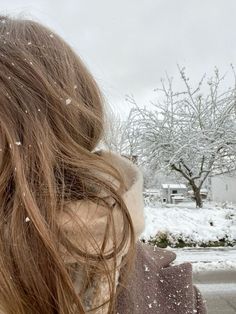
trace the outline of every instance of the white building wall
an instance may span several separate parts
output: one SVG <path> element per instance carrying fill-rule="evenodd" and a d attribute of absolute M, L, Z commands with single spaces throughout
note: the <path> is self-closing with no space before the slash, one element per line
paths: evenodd
<path fill-rule="evenodd" d="M 220 202 L 231 202 L 236 204 L 236 173 L 232 175 L 223 174 L 212 177 L 211 178 L 211 198 L 213 201 Z"/>

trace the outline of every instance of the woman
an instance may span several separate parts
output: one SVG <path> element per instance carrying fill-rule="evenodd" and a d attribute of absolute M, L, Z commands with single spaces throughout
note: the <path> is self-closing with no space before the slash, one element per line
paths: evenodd
<path fill-rule="evenodd" d="M 0 142 L 0 311 L 5 314 L 138 313 L 205 313 L 205 308 L 200 294 L 192 285 L 191 265 L 187 263 L 176 267 L 169 265 L 175 257 L 173 253 L 159 249 L 155 252 L 150 248 L 136 243 L 144 225 L 142 195 L 142 178 L 140 170 L 128 160 L 113 153 L 96 150 L 105 130 L 103 100 L 95 81 L 80 59 L 67 44 L 57 35 L 44 26 L 30 20 L 16 19 L 0 16 L 0 127 L 1 131 Z"/>

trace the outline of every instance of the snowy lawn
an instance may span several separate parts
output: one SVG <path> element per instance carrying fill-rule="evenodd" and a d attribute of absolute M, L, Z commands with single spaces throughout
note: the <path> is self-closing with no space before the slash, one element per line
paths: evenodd
<path fill-rule="evenodd" d="M 149 206 L 145 208 L 145 213 L 146 227 L 140 238 L 145 241 L 163 247 L 187 247 L 192 246 L 196 247 L 223 246 L 231 246 L 236 245 L 236 207 L 224 208 L 209 203 L 204 205 L 204 208 L 195 208 L 194 203 L 183 203 L 176 205 L 171 205 L 163 207 L 161 205 L 153 207 Z"/>

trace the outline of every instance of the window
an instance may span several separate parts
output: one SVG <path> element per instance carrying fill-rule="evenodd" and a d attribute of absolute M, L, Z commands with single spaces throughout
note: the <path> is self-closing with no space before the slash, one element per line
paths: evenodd
<path fill-rule="evenodd" d="M 177 194 L 178 191 L 176 190 L 172 190 L 172 194 Z"/>

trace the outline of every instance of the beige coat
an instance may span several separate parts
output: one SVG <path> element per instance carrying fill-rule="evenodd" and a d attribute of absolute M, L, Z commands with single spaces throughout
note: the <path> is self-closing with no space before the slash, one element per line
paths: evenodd
<path fill-rule="evenodd" d="M 170 264 L 175 258 L 175 254 L 166 250 L 152 247 L 138 243 L 138 238 L 145 226 L 144 224 L 143 199 L 142 195 L 143 185 L 143 178 L 139 168 L 129 160 L 116 154 L 102 151 L 100 155 L 118 169 L 125 179 L 127 189 L 122 196 L 129 210 L 132 219 L 137 240 L 137 254 L 135 272 L 130 279 L 128 289 L 124 289 L 118 298 L 117 313 L 122 314 L 143 314 L 147 313 L 152 314 L 188 314 L 192 313 L 205 314 L 206 310 L 204 303 L 199 292 L 192 284 L 192 271 L 191 264 L 187 263 L 176 266 L 170 266 Z M 92 236 L 99 242 L 102 238 L 106 225 L 106 217 L 107 213 L 106 208 L 87 201 L 80 201 L 72 204 L 70 208 L 79 218 L 86 227 L 90 228 Z M 84 302 L 88 311 L 95 306 L 99 305 L 107 299 L 109 288 L 106 278 L 99 276 L 95 279 L 94 285 L 86 294 Z M 76 233 L 78 229 L 74 224 L 75 218 L 72 222 L 67 216 L 62 216 L 62 221 L 76 243 L 81 246 L 81 236 Z M 115 208 L 113 212 L 118 234 L 122 224 L 119 210 Z M 83 271 L 81 270 L 75 281 L 75 286 L 78 292 L 82 283 Z M 101 314 L 107 314 L 107 308 L 105 305 L 103 308 L 92 313 Z M 117 268 L 116 284 L 119 285 L 119 279 L 122 269 Z M 126 251 L 125 250 L 117 257 L 119 266 Z"/>

